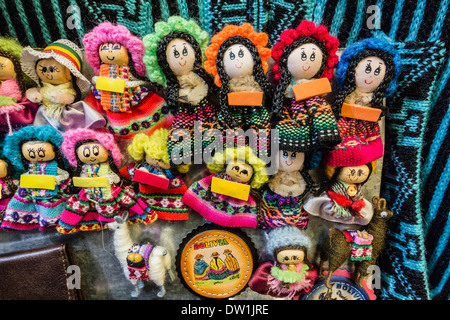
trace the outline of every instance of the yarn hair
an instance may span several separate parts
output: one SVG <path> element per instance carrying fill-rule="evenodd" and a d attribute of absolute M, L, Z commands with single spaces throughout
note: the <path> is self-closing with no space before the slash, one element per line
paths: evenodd
<path fill-rule="evenodd" d="M 146 154 L 154 159 L 158 160 L 162 160 L 166 164 L 170 164 L 169 160 L 169 156 L 167 147 L 167 143 L 169 130 L 164 128 L 155 130 L 150 136 L 142 133 L 135 135 L 135 136 L 130 144 L 127 148 L 128 153 L 134 160 L 139 161 L 143 160 Z"/>
<path fill-rule="evenodd" d="M 141 80 L 140 76 L 145 77 L 146 71 L 145 66 L 143 62 L 144 46 L 142 41 L 131 33 L 125 26 L 118 24 L 114 24 L 110 22 L 102 22 L 91 31 L 84 36 L 82 41 L 85 49 L 87 62 L 94 70 L 96 74 L 99 74 L 101 62 L 99 51 L 100 46 L 105 43 L 119 43 L 127 49 L 131 59 L 129 59 L 130 72 L 137 78 Z"/>

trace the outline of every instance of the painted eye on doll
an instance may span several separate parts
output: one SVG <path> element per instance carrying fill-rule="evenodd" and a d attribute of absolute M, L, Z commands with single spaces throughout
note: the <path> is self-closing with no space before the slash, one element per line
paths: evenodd
<path fill-rule="evenodd" d="M 179 52 L 175 47 L 173 53 L 175 58 L 179 58 L 180 57 L 180 53 Z"/>
<path fill-rule="evenodd" d="M 243 58 L 244 56 L 244 51 L 241 49 L 243 48 L 239 49 L 238 56 L 238 57 Z"/>
<path fill-rule="evenodd" d="M 315 61 L 315 56 L 316 58 L 315 52 L 313 52 L 310 57 L 310 61 Z"/>
<path fill-rule="evenodd" d="M 182 52 L 183 56 L 187 56 L 188 55 L 188 51 L 186 47 L 184 45 L 183 50 Z"/>
<path fill-rule="evenodd" d="M 94 156 L 98 156 L 100 152 L 99 149 L 99 147 L 97 146 L 93 146 L 92 148 L 92 152 Z"/>
<path fill-rule="evenodd" d="M 85 158 L 90 157 L 90 148 L 87 146 L 83 148 L 83 154 Z"/>
<path fill-rule="evenodd" d="M 35 159 L 36 157 L 36 151 L 35 153 L 34 149 L 28 149 L 27 152 L 28 150 L 28 155 L 30 158 Z"/>
<path fill-rule="evenodd" d="M 288 152 L 287 151 L 283 151 L 283 156 L 284 158 L 288 158 L 289 156 Z"/>
<path fill-rule="evenodd" d="M 306 61 L 307 60 L 307 56 L 305 52 L 302 52 L 301 55 L 301 59 L 302 61 Z"/>
<path fill-rule="evenodd" d="M 44 156 L 45 158 L 45 150 L 42 148 L 38 148 L 37 152 L 39 157 L 43 158 Z"/>
<path fill-rule="evenodd" d="M 235 58 L 235 54 L 231 51 L 230 50 L 229 57 L 230 55 L 230 60 L 234 60 Z"/>

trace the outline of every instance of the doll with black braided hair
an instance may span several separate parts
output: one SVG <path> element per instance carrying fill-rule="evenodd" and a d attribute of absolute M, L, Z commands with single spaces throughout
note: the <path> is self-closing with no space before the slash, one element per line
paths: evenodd
<path fill-rule="evenodd" d="M 250 139 L 246 142 L 246 137 L 239 130 L 245 131 L 249 130 L 255 138 L 255 144 L 250 146 L 255 150 L 261 150 L 268 149 L 269 143 L 268 137 L 271 129 L 271 105 L 272 87 L 266 76 L 271 49 L 267 47 L 268 39 L 267 34 L 254 31 L 250 23 L 245 23 L 239 26 L 235 25 L 228 25 L 212 37 L 210 46 L 205 52 L 208 60 L 204 62 L 205 70 L 215 77 L 215 82 L 219 88 L 219 113 L 218 117 L 219 127 L 222 132 L 224 142 L 232 142 L 240 145 L 254 143 Z M 234 146 L 227 143 L 227 147 Z"/>
<path fill-rule="evenodd" d="M 323 96 L 331 91 L 330 81 L 332 80 L 334 68 L 338 61 L 336 53 L 339 45 L 338 39 L 330 35 L 325 26 L 317 26 L 312 22 L 304 19 L 296 29 L 287 29 L 281 34 L 280 39 L 274 46 L 272 50 L 272 56 L 275 62 L 272 70 L 274 79 L 277 84 L 274 95 L 274 114 L 276 123 L 275 127 L 279 132 L 280 149 L 294 152 L 319 151 L 330 149 L 340 142 L 340 135 L 337 127 L 336 118 L 328 102 Z"/>
<path fill-rule="evenodd" d="M 3 141 L 0 146 L 0 224 L 1 222 L 7 206 L 10 200 L 13 196 L 18 188 L 19 182 L 14 175 L 14 168 L 11 162 L 8 158 L 3 155 Z"/>
<path fill-rule="evenodd" d="M 168 148 L 171 164 L 190 164 L 195 153 L 201 154 L 211 143 L 214 139 L 212 129 L 216 128 L 217 116 L 217 110 L 212 101 L 212 96 L 217 89 L 212 78 L 203 68 L 204 52 L 209 41 L 209 35 L 193 19 L 187 20 L 178 16 L 172 16 L 166 21 L 161 21 L 155 24 L 155 31 L 145 36 L 143 40 L 146 49 L 144 59 L 149 79 L 165 87 L 166 99 L 168 106 L 174 117 L 168 139 Z M 194 129 L 203 135 L 202 141 L 195 145 Z"/>

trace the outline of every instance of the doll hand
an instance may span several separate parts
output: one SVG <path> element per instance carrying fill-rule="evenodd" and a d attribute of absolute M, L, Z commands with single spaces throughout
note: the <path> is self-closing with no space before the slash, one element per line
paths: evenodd
<path fill-rule="evenodd" d="M 31 88 L 26 91 L 26 96 L 28 100 L 35 103 L 39 103 L 42 102 L 42 97 L 39 88 Z"/>
<path fill-rule="evenodd" d="M 71 94 L 60 94 L 58 95 L 52 96 L 52 102 L 65 105 L 68 105 L 73 103 L 75 99 L 75 96 Z"/>
<path fill-rule="evenodd" d="M 120 177 L 115 174 L 111 174 L 107 176 L 108 180 L 110 184 L 116 184 L 120 182 Z"/>
<path fill-rule="evenodd" d="M 143 167 L 136 169 L 142 171 L 144 172 L 148 172 L 147 173 L 149 172 L 147 168 Z"/>

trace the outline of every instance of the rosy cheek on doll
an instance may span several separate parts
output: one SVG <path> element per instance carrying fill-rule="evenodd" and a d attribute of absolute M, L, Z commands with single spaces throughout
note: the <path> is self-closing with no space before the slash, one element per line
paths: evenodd
<path fill-rule="evenodd" d="M 370 171 L 367 165 L 363 165 L 361 166 L 349 167 L 345 167 L 343 168 L 338 176 L 338 179 L 345 183 L 350 183 L 357 184 L 362 183 L 368 179 L 369 175 L 369 171 Z"/>
<path fill-rule="evenodd" d="M 170 164 L 165 163 L 163 160 L 159 159 L 155 159 L 150 156 L 147 154 L 145 157 L 145 161 L 149 164 L 159 168 L 167 170 L 170 169 Z"/>
<path fill-rule="evenodd" d="M 287 172 L 292 172 L 301 170 L 303 166 L 305 157 L 304 153 L 296 152 L 292 152 L 284 150 L 280 150 L 279 155 L 279 170 Z"/>
<path fill-rule="evenodd" d="M 224 57 L 224 67 L 225 71 L 230 78 L 233 79 L 251 75 L 253 74 L 253 70 L 254 64 L 253 58 L 248 48 L 240 44 L 236 44 L 229 47 L 226 51 Z"/>
<path fill-rule="evenodd" d="M 250 181 L 253 175 L 253 168 L 248 164 L 247 163 L 237 160 L 233 162 L 228 164 L 226 169 L 226 173 L 233 181 L 243 183 Z"/>
<path fill-rule="evenodd" d="M 71 75 L 70 70 L 51 57 L 50 59 L 43 59 L 38 62 L 36 66 L 36 71 L 38 76 L 42 82 L 49 83 L 55 85 L 63 84 L 71 81 Z"/>
<path fill-rule="evenodd" d="M 85 143 L 87 144 L 82 144 L 77 150 L 77 156 L 83 163 L 88 164 L 94 164 L 106 162 L 108 159 L 108 152 L 101 144 L 97 143 Z"/>
<path fill-rule="evenodd" d="M 9 59 L 5 57 L 0 56 L 0 81 L 10 80 L 11 79 L 15 79 L 17 75 L 15 71 L 13 62 Z"/>
<path fill-rule="evenodd" d="M 5 178 L 7 175 L 7 171 L 8 165 L 5 161 L 0 159 L 0 178 Z"/>
<path fill-rule="evenodd" d="M 296 49 L 292 51 L 288 58 L 287 64 L 288 70 L 294 79 L 310 79 L 314 77 L 319 71 L 321 67 L 323 58 L 323 53 L 317 45 L 311 43 L 307 43 L 302 45 Z"/>
<path fill-rule="evenodd" d="M 370 56 L 360 61 L 355 70 L 356 87 L 359 91 L 367 93 L 373 92 L 380 85 L 384 78 L 386 70 L 385 62 L 379 58 L 374 56 Z"/>
<path fill-rule="evenodd" d="M 277 262 L 281 264 L 286 264 L 291 265 L 300 263 L 304 261 L 304 253 L 302 250 L 288 249 L 287 250 L 283 250 L 278 253 L 276 257 Z"/>
<path fill-rule="evenodd" d="M 123 46 L 119 43 L 105 43 L 100 46 L 99 51 L 100 60 L 104 63 L 107 64 L 128 65 L 129 60 L 128 55 L 128 50 Z"/>
<path fill-rule="evenodd" d="M 193 69 L 195 61 L 195 52 L 192 46 L 186 41 L 182 39 L 176 38 L 169 42 L 166 52 L 166 56 L 167 62 L 172 70 L 176 76 L 186 75 L 190 73 Z"/>
<path fill-rule="evenodd" d="M 32 142 L 27 142 L 22 145 L 22 153 L 25 159 L 31 162 L 44 162 L 54 160 L 56 155 L 55 154 L 53 147 L 50 143 L 46 142 L 34 141 L 30 141 Z"/>

